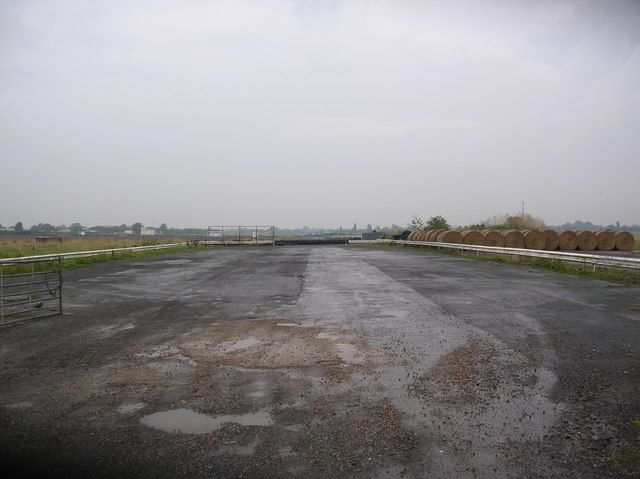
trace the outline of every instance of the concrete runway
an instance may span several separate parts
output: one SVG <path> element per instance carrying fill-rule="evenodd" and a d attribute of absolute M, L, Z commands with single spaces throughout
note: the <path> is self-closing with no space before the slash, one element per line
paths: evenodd
<path fill-rule="evenodd" d="M 0 328 L 0 452 L 3 467 L 18 468 L 18 476 L 30 473 L 70 477 L 503 477 L 638 477 L 639 470 L 618 468 L 608 459 L 616 454 L 633 455 L 639 446 L 632 420 L 640 417 L 640 289 L 517 266 L 499 264 L 410 249 L 343 246 L 292 246 L 280 247 L 206 249 L 149 260 L 96 265 L 65 272 L 65 315 Z"/>

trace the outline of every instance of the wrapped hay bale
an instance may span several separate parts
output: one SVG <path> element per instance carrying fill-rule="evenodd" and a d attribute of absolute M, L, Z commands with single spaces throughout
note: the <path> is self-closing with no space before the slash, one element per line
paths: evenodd
<path fill-rule="evenodd" d="M 542 233 L 545 239 L 545 245 L 543 249 L 546 250 L 552 251 L 558 248 L 559 238 L 558 240 L 559 235 L 553 230 L 543 230 Z"/>
<path fill-rule="evenodd" d="M 451 230 L 446 230 L 437 235 L 436 241 L 439 242 L 445 243 L 460 244 L 462 240 L 462 236 L 459 232 Z"/>
<path fill-rule="evenodd" d="M 536 230 L 527 230 L 522 232 L 524 236 L 525 242 L 525 249 L 540 250 L 544 249 L 546 242 L 544 235 L 540 231 Z"/>
<path fill-rule="evenodd" d="M 634 236 L 630 233 L 626 231 L 616 232 L 615 235 L 616 245 L 616 249 L 622 251 L 628 251 L 632 250 L 634 246 L 635 240 Z"/>
<path fill-rule="evenodd" d="M 505 242 L 505 247 L 512 248 L 525 248 L 525 240 L 524 236 L 520 231 L 514 230 L 508 230 L 502 232 Z"/>
<path fill-rule="evenodd" d="M 500 232 L 492 230 L 483 232 L 483 239 L 482 246 L 505 247 L 505 240 L 503 236 Z"/>
<path fill-rule="evenodd" d="M 578 243 L 578 239 L 576 233 L 572 231 L 563 231 L 558 237 L 558 246 L 560 250 L 565 251 L 572 251 L 577 249 Z"/>
<path fill-rule="evenodd" d="M 481 232 L 476 230 L 466 230 L 461 232 L 462 240 L 462 244 L 473 245 L 483 245 L 483 236 Z"/>
<path fill-rule="evenodd" d="M 614 233 L 610 231 L 600 231 L 595 233 L 597 241 L 597 249 L 601 251 L 610 251 L 614 249 L 616 245 L 616 239 Z"/>
<path fill-rule="evenodd" d="M 598 242 L 596 236 L 593 232 L 589 231 L 580 231 L 575 234 L 577 234 L 578 248 L 582 251 L 593 251 L 597 246 Z"/>

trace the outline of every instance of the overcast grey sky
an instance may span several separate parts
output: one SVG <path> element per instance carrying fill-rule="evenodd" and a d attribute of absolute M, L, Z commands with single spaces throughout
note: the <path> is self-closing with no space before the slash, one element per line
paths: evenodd
<path fill-rule="evenodd" d="M 602 223 L 640 223 L 640 1 L 388 1 L 209 1 L 60 1 L 0 1 L 0 222 L 105 224 L 166 222 L 175 226 L 204 226 L 212 224 L 274 224 L 282 227 L 407 223 L 413 214 L 428 216 L 441 214 L 457 225 L 474 222 L 495 214 L 518 211 L 524 199 L 527 210 L 553 224 L 579 219 Z"/>

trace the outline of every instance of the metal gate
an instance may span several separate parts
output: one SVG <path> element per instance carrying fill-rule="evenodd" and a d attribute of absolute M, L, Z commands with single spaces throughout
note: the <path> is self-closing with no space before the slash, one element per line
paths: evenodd
<path fill-rule="evenodd" d="M 244 245 L 275 244 L 275 226 L 226 226 L 209 226 L 207 232 L 207 240 L 200 243 L 209 244 L 223 244 Z"/>
<path fill-rule="evenodd" d="M 63 282 L 62 269 L 63 261 L 62 257 L 43 260 L 29 260 L 7 263 L 0 262 L 0 324 L 47 316 L 62 314 L 62 288 Z"/>

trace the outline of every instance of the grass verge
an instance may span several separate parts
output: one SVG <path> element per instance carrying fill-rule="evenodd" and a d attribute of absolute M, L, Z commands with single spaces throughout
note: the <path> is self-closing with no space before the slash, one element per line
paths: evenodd
<path fill-rule="evenodd" d="M 137 260 L 189 250 L 190 247 L 185 245 L 177 245 L 157 250 L 148 250 L 129 252 L 118 252 L 113 255 L 111 253 L 85 257 L 64 259 L 63 263 L 63 269 L 76 268 L 93 264 L 117 261 Z M 27 273 L 32 271 L 33 264 L 33 271 L 43 271 L 57 268 L 57 261 L 51 262 L 46 262 L 40 262 L 29 264 L 17 264 L 7 265 L 3 267 L 3 274 L 10 274 Z"/>
<path fill-rule="evenodd" d="M 438 253 L 463 257 L 481 261 L 486 261 L 497 263 L 532 266 L 559 273 L 570 275 L 576 277 L 585 277 L 607 281 L 626 285 L 635 284 L 640 284 L 640 272 L 629 270 L 599 267 L 595 271 L 591 266 L 587 267 L 576 265 L 559 260 L 555 260 L 539 258 L 531 258 L 504 256 L 504 257 L 472 252 L 464 252 L 452 250 L 436 250 L 426 247 L 412 247 L 419 251 L 431 254 Z M 406 247 L 408 246 L 398 246 L 390 244 L 379 244 L 375 245 L 353 245 L 360 247 L 391 248 Z"/>
<path fill-rule="evenodd" d="M 626 449 L 622 452 L 615 454 L 608 459 L 615 469 L 621 473 L 632 475 L 636 478 L 635 474 L 640 473 L 640 418 L 636 418 L 631 423 L 635 431 L 636 435 L 635 441 L 636 445 Z"/>

